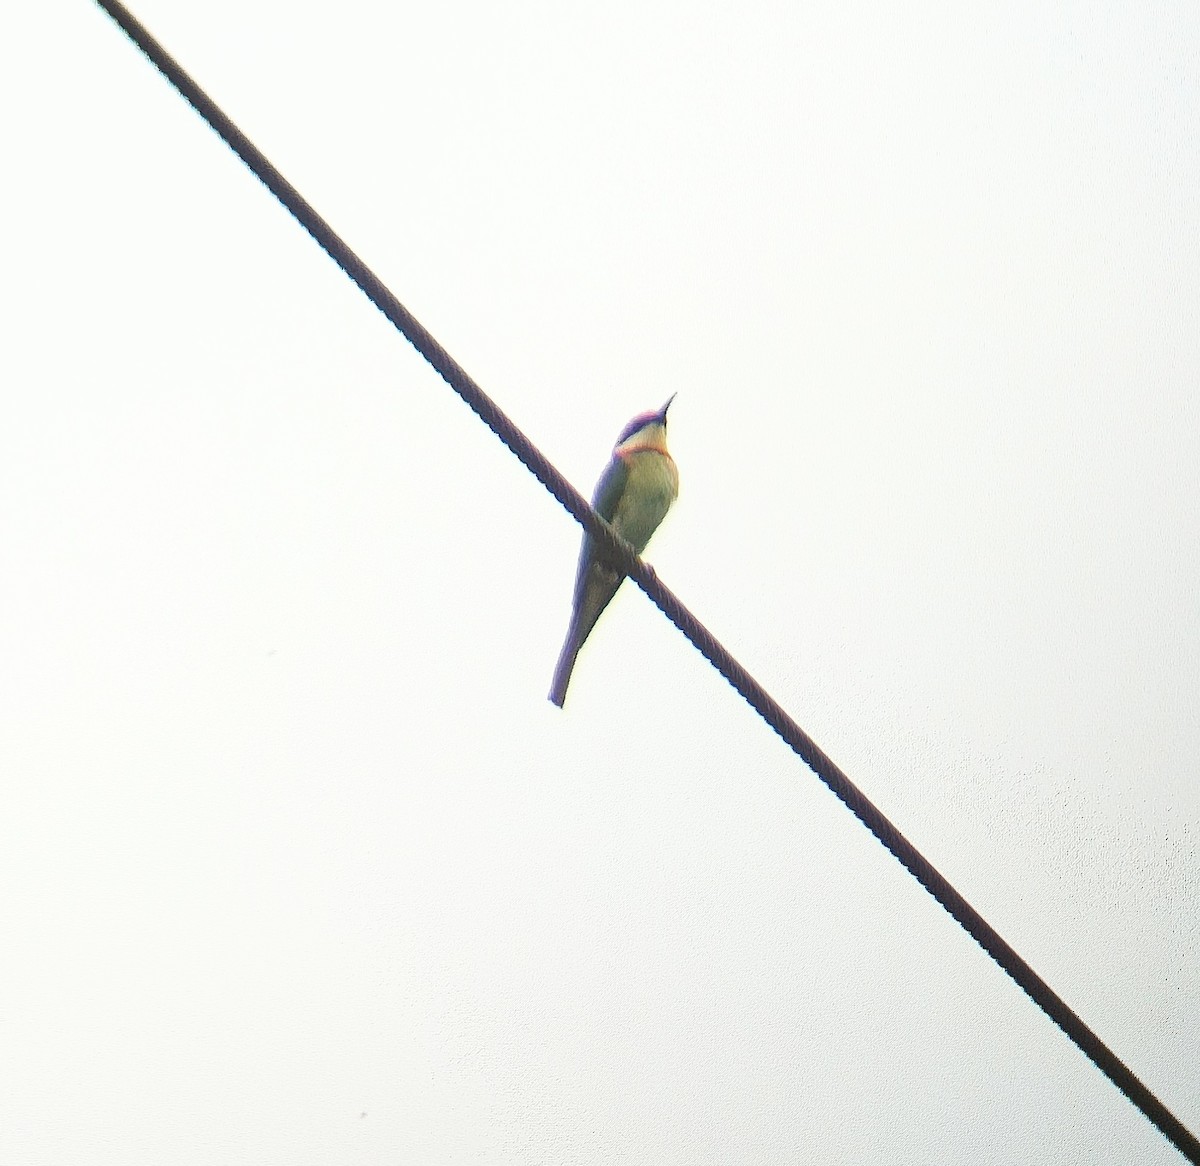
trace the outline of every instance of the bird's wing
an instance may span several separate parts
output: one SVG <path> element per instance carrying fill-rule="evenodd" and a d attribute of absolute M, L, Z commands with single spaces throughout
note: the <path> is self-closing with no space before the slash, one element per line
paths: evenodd
<path fill-rule="evenodd" d="M 592 501 L 593 508 L 610 524 L 616 512 L 617 506 L 628 482 L 629 468 L 626 462 L 620 456 L 614 456 L 597 484 Z"/>
<path fill-rule="evenodd" d="M 629 477 L 629 467 L 620 457 L 615 455 L 598 482 L 592 500 L 592 507 L 608 522 L 612 522 Z M 582 543 L 576 582 L 575 600 L 578 606 L 587 587 L 589 575 L 594 570 L 603 566 L 598 562 L 593 537 L 585 533 Z M 620 581 L 620 576 L 615 576 L 616 583 Z"/>

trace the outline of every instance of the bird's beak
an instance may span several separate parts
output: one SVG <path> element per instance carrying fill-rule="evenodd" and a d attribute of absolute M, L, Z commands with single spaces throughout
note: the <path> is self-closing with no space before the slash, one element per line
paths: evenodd
<path fill-rule="evenodd" d="M 677 394 L 673 394 L 662 407 L 658 414 L 659 419 L 665 424 L 667 413 L 670 406 Z"/>

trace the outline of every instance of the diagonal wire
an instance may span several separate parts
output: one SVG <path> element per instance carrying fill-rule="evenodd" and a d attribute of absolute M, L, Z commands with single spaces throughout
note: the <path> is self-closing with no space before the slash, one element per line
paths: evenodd
<path fill-rule="evenodd" d="M 1200 1164 L 1200 1142 L 930 863 L 757 682 L 591 508 L 585 500 L 252 143 L 118 0 L 95 0 L 160 71 L 464 401 L 585 528 L 691 642 L 868 829 L 1136 1107 L 1190 1162 Z"/>

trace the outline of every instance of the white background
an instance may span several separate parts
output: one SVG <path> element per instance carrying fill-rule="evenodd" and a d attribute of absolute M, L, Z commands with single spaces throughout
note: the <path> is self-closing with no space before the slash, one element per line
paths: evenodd
<path fill-rule="evenodd" d="M 568 613 L 579 531 L 94 6 L 49 0 L 11 13 L 0 49 L 5 166 L 0 541 L 0 1159 L 15 1163 L 1176 1163 L 1180 1158 L 768 731 L 634 587 L 624 588 L 582 654 L 564 713 L 544 699 Z M 683 492 L 647 556 L 677 593 L 1193 1131 L 1200 1130 L 1198 488 L 1200 453 L 1200 11 L 1195 4 L 713 3 L 506 4 L 139 0 L 135 12 L 497 401 L 586 494 L 626 419 L 677 392 L 670 429 Z"/>

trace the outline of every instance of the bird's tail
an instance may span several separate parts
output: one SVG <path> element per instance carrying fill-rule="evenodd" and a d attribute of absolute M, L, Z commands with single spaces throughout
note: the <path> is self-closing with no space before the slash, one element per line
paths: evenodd
<path fill-rule="evenodd" d="M 571 623 L 558 660 L 549 698 L 558 707 L 562 707 L 578 653 L 604 610 L 620 586 L 624 576 L 602 563 L 595 563 L 583 573 L 577 592 Z"/>
<path fill-rule="evenodd" d="M 549 696 L 549 700 L 561 709 L 564 705 L 565 697 L 572 673 L 582 642 L 575 628 L 572 626 L 564 643 L 557 663 Z"/>

